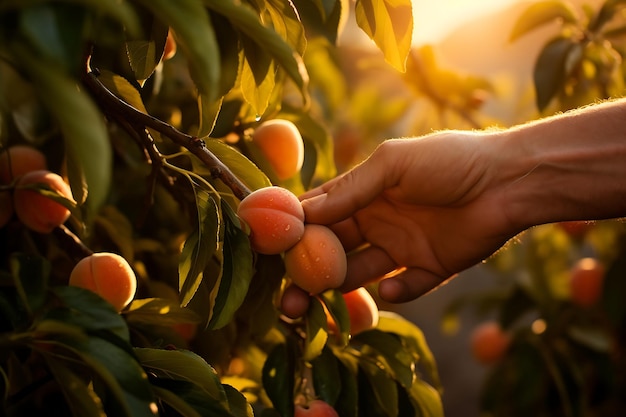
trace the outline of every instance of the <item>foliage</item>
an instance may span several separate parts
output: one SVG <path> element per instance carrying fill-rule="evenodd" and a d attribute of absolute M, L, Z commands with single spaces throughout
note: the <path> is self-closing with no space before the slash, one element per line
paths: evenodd
<path fill-rule="evenodd" d="M 69 222 L 48 235 L 30 232 L 15 219 L 0 230 L 0 372 L 3 391 L 1 406 L 3 415 L 53 415 L 292 416 L 294 404 L 320 397 L 346 416 L 442 415 L 436 364 L 420 330 L 399 316 L 385 315 L 379 327 L 349 339 L 345 304 L 333 290 L 317 297 L 304 319 L 293 321 L 282 317 L 275 304 L 286 282 L 281 256 L 256 255 L 250 248 L 247 232 L 236 215 L 237 204 L 253 190 L 273 184 L 299 192 L 336 174 L 332 139 L 325 123 L 321 92 L 343 87 L 342 74 L 330 82 L 320 79 L 321 68 L 337 68 L 330 57 L 349 10 L 347 1 L 333 0 L 124 0 L 0 0 L 0 141 L 2 149 L 22 142 L 44 151 L 51 170 L 64 174 L 77 202 L 56 198 L 73 211 Z M 139 279 L 137 297 L 120 315 L 94 293 L 67 286 L 68 275 L 77 261 L 92 251 L 112 251 L 128 259 Z M 404 71 L 412 32 L 410 0 L 357 0 L 357 21 L 395 68 Z M 267 162 L 249 149 L 250 134 L 262 121 L 275 118 L 293 120 L 305 139 L 305 166 L 299 175 L 280 182 L 263 170 Z M 329 337 L 325 314 L 332 314 L 340 325 L 340 338 Z M 178 49 L 172 59 L 162 59 L 170 36 Z M 11 191 L 15 184 L 4 184 L 1 191 Z"/>
<path fill-rule="evenodd" d="M 623 58 L 626 51 L 623 35 L 626 29 L 626 23 L 622 12 L 626 2 L 619 0 L 607 0 L 596 10 L 588 6 L 579 11 L 569 2 L 562 0 L 537 1 L 521 15 L 511 32 L 510 40 L 514 41 L 539 27 L 550 23 L 559 22 L 559 31 L 542 49 L 535 63 L 534 78 L 537 108 L 541 111 L 553 110 L 552 103 L 558 101 L 557 109 L 564 110 L 575 108 L 597 100 L 621 96 L 624 90 L 624 71 Z"/>

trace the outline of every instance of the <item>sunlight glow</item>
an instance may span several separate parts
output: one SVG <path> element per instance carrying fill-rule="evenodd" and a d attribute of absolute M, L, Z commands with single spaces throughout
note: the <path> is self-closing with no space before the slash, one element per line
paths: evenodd
<path fill-rule="evenodd" d="M 414 20 L 414 28 L 413 43 L 415 44 L 434 43 L 440 40 L 448 34 L 454 28 L 470 20 L 489 13 L 494 12 L 524 0 L 440 0 L 436 2 L 432 0 L 413 0 Z"/>

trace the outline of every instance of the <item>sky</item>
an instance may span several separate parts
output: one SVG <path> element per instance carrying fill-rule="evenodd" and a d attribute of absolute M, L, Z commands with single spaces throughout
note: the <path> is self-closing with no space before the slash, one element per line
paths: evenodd
<path fill-rule="evenodd" d="M 413 40 L 414 44 L 433 43 L 439 40 L 447 34 L 449 30 L 469 20 L 485 14 L 493 12 L 524 0 L 413 0 L 414 18 L 414 24 L 415 28 Z"/>

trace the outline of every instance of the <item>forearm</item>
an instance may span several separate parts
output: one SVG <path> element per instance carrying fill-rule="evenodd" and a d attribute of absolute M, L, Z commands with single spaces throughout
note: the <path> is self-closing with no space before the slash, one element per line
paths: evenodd
<path fill-rule="evenodd" d="M 613 218 L 626 216 L 626 100 L 604 103 L 516 127 L 499 133 L 496 148 L 499 153 L 499 160 L 505 204 L 508 217 L 521 229 L 544 223 L 567 220 L 587 220 Z"/>

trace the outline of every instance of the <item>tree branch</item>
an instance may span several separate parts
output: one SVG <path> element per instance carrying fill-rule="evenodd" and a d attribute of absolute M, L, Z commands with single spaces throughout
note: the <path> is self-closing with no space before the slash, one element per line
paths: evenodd
<path fill-rule="evenodd" d="M 106 114 L 113 113 L 114 118 L 123 116 L 131 125 L 154 129 L 188 150 L 197 157 L 209 168 L 212 178 L 217 178 L 230 188 L 235 196 L 241 200 L 252 192 L 223 162 L 207 149 L 204 141 L 200 138 L 183 133 L 169 124 L 136 109 L 119 98 L 104 86 L 92 70 L 83 75 L 83 83 L 89 90 Z"/>

